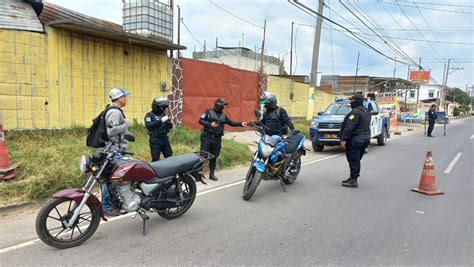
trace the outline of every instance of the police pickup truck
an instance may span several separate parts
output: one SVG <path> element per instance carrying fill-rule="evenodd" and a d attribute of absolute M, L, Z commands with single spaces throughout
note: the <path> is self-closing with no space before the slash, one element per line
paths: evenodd
<path fill-rule="evenodd" d="M 312 142 L 313 151 L 323 151 L 324 146 L 335 146 L 340 144 L 340 130 L 345 116 L 351 111 L 350 100 L 345 98 L 336 98 L 335 102 L 329 105 L 324 112 L 319 112 L 317 117 L 313 119 L 310 128 L 310 139 Z M 366 99 L 364 102 L 364 106 L 371 112 L 370 133 L 371 138 L 376 138 L 378 145 L 385 146 L 389 133 L 390 121 L 388 117 L 382 114 L 379 105 L 376 101 Z"/>

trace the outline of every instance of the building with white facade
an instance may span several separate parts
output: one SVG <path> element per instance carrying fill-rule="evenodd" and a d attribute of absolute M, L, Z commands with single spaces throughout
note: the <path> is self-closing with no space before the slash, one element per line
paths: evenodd
<path fill-rule="evenodd" d="M 261 54 L 244 47 L 217 47 L 217 49 L 213 51 L 193 52 L 193 59 L 194 59 L 223 64 L 227 65 L 234 68 L 257 72 L 261 65 Z M 269 75 L 278 75 L 283 74 L 283 61 L 276 57 L 265 55 L 263 59 L 263 63 L 264 71 Z"/>

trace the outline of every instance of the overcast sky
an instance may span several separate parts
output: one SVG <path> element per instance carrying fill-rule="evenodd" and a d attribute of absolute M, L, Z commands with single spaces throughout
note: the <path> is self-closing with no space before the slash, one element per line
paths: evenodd
<path fill-rule="evenodd" d="M 450 68 L 465 68 L 461 70 L 450 69 L 448 85 L 465 89 L 466 85 L 472 86 L 474 79 L 474 0 L 343 0 L 345 7 L 338 0 L 325 0 L 324 15 L 354 32 L 361 39 L 388 57 L 413 64 L 421 57 L 423 69 L 432 70 L 432 77 L 442 84 L 444 63 L 449 58 L 453 59 Z M 294 48 L 293 73 L 306 75 L 310 73 L 316 19 L 284 0 L 244 0 L 240 1 L 218 0 L 175 0 L 174 3 L 180 6 L 184 24 L 189 28 L 189 32 L 182 26 L 181 43 L 188 48 L 183 54 L 191 58 L 193 50 L 202 51 L 205 40 L 207 45 L 207 50 L 213 50 L 218 36 L 220 46 L 238 46 L 243 38 L 243 46 L 253 49 L 261 46 L 263 34 L 263 21 L 267 19 L 266 49 L 267 53 L 285 59 L 285 68 L 289 73 L 291 30 L 291 22 L 295 22 L 294 33 Z M 318 71 L 326 75 L 355 75 L 357 52 L 360 50 L 359 75 L 392 77 L 395 71 L 396 77 L 407 78 L 408 65 L 396 62 L 355 41 L 347 31 L 328 22 L 323 25 Z M 50 0 L 48 1 L 82 13 L 122 24 L 122 0 Z M 300 0 L 300 2 L 316 10 L 318 0 Z M 401 59 L 401 55 L 407 55 L 413 60 Z M 359 21 L 357 17 L 361 19 L 366 25 Z"/>

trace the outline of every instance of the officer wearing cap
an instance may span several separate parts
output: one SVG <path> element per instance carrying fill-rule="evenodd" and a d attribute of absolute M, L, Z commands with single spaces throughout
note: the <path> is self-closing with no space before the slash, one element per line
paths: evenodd
<path fill-rule="evenodd" d="M 342 182 L 342 186 L 349 187 L 357 187 L 358 185 L 357 181 L 360 174 L 360 161 L 364 154 L 366 148 L 368 147 L 370 139 L 369 131 L 371 116 L 370 112 L 364 107 L 363 102 L 364 101 L 363 96 L 359 94 L 355 94 L 352 98 L 350 103 L 352 110 L 346 115 L 341 128 L 341 139 L 340 146 L 345 149 L 347 161 L 348 161 L 350 169 L 350 177 Z"/>
<path fill-rule="evenodd" d="M 221 98 L 215 99 L 214 107 L 205 110 L 201 115 L 199 119 L 199 123 L 203 126 L 201 133 L 201 145 L 200 150 L 202 150 L 211 153 L 214 157 L 210 161 L 210 172 L 209 179 L 216 181 L 219 179 L 215 176 L 215 171 L 217 163 L 217 158 L 219 155 L 221 148 L 221 140 L 224 133 L 224 128 L 225 124 L 235 127 L 239 126 L 244 127 L 248 124 L 245 122 L 236 122 L 231 120 L 227 115 L 223 113 L 224 107 L 227 103 Z"/>
<path fill-rule="evenodd" d="M 166 111 L 169 105 L 168 99 L 161 97 L 156 97 L 152 102 L 152 110 L 145 115 L 145 127 L 147 128 L 149 135 L 149 141 L 152 159 L 152 161 L 156 161 L 160 159 L 161 152 L 165 158 L 172 156 L 172 150 L 171 145 L 169 141 L 168 135 L 169 131 L 174 127 L 170 119 L 167 115 Z"/>

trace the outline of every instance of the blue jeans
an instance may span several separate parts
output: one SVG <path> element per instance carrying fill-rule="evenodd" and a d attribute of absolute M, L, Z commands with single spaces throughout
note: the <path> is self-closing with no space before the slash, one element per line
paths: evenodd
<path fill-rule="evenodd" d="M 110 193 L 106 184 L 103 184 L 102 187 L 102 206 L 103 210 L 109 211 L 115 208 L 113 206 L 112 204 L 111 201 Z M 115 191 L 116 189 L 116 185 L 115 183 L 111 183 L 110 185 L 113 190 Z M 119 158 L 123 157 L 123 155 L 119 153 L 118 153 L 113 157 Z"/>
<path fill-rule="evenodd" d="M 114 208 L 112 205 L 110 195 L 110 193 L 108 189 L 107 184 L 103 184 L 102 187 L 102 206 L 103 210 L 108 211 L 113 210 Z M 111 183 L 110 185 L 115 191 L 116 185 L 115 183 Z"/>

